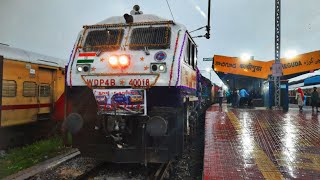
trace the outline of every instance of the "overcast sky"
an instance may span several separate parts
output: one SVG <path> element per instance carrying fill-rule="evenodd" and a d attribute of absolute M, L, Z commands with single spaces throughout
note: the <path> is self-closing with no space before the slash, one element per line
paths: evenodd
<path fill-rule="evenodd" d="M 172 19 L 169 9 L 165 0 L 49 0 L 0 0 L 0 43 L 5 43 L 11 46 L 20 48 L 64 59 L 68 59 L 77 35 L 84 25 L 89 25 L 94 24 L 111 16 L 121 16 L 125 13 L 129 13 L 135 3 L 140 5 L 142 11 L 146 14 L 155 14 L 165 18 Z M 274 0 L 212 0 L 211 27 L 211 39 L 199 38 L 196 41 L 199 47 L 199 60 L 205 57 L 211 57 L 215 54 L 231 56 L 239 56 L 244 52 L 252 54 L 258 60 L 269 60 L 274 59 Z M 320 0 L 282 0 L 282 33 L 281 49 L 283 55 L 286 50 L 293 49 L 299 53 L 303 53 L 320 49 Z M 179 22 L 185 25 L 190 31 L 206 25 L 207 21 L 207 0 L 168 0 L 172 10 L 175 21 Z M 199 68 L 204 69 L 211 66 L 211 62 L 199 62 Z M 191 34 L 195 36 L 205 34 L 204 29 Z"/>

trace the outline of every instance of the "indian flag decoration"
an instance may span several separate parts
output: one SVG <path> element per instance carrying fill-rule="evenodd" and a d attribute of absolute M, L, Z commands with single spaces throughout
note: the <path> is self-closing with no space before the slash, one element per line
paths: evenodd
<path fill-rule="evenodd" d="M 91 52 L 89 53 L 80 53 L 78 57 L 77 63 L 93 63 L 96 56 L 96 53 L 92 52 L 94 53 Z"/>

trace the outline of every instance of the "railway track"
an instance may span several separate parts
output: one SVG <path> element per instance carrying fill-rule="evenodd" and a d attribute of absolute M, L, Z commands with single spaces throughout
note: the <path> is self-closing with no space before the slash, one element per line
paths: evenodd
<path fill-rule="evenodd" d="M 150 178 L 150 179 L 155 180 L 162 180 L 168 178 L 169 178 L 170 175 L 168 171 L 170 167 L 172 161 L 167 162 L 169 163 L 164 163 L 160 165 L 160 166 L 157 170 Z"/>
<path fill-rule="evenodd" d="M 102 162 L 91 158 L 82 157 L 77 149 L 73 149 L 68 152 L 64 154 L 48 160 L 44 162 L 24 170 L 12 175 L 5 178 L 5 180 L 14 179 L 26 179 L 30 180 L 43 179 L 73 179 L 77 180 L 88 179 L 133 179 L 146 180 L 144 179 L 157 180 L 168 179 L 169 175 L 168 171 L 171 164 L 171 162 L 160 164 L 151 164 L 146 167 L 140 164 L 118 164 Z"/>
<path fill-rule="evenodd" d="M 32 177 L 39 173 L 40 173 L 54 167 L 71 159 L 79 156 L 80 152 L 76 149 L 72 149 L 64 154 L 63 154 L 43 162 L 31 167 L 21 171 L 17 173 L 4 178 L 4 180 L 19 179 L 27 179 Z"/>
<path fill-rule="evenodd" d="M 153 180 L 161 180 L 168 179 L 169 177 L 169 173 L 168 171 L 171 164 L 171 160 L 170 162 L 161 164 L 152 164 L 148 167 L 145 167 L 139 164 L 123 164 L 105 163 L 101 163 L 97 164 L 94 168 L 92 168 L 85 173 L 75 178 L 76 180 L 95 179 L 130 179 Z"/>

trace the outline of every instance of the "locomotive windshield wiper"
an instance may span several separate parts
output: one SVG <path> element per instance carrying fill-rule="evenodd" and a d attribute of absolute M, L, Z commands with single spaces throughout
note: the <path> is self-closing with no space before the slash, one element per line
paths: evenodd
<path fill-rule="evenodd" d="M 146 55 L 150 55 L 150 54 L 149 50 L 147 46 L 145 46 L 144 49 L 144 51 Z"/>

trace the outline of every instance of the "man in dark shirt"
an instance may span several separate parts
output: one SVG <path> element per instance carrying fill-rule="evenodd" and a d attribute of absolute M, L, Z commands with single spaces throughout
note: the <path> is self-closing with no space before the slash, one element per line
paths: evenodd
<path fill-rule="evenodd" d="M 314 111 L 314 107 L 316 107 L 316 111 L 319 112 L 318 109 L 318 103 L 319 95 L 317 91 L 317 88 L 315 87 L 313 88 L 314 90 L 311 95 L 311 99 L 312 111 Z"/>

